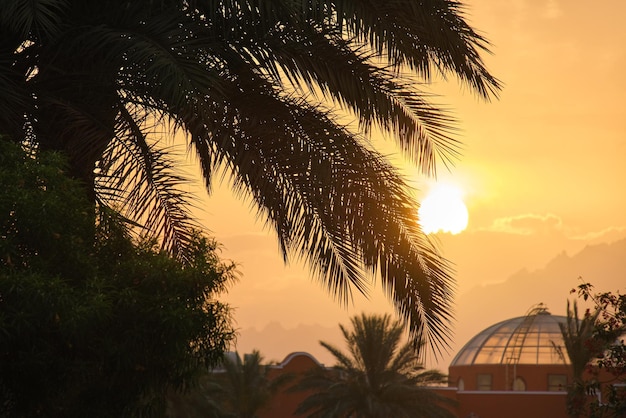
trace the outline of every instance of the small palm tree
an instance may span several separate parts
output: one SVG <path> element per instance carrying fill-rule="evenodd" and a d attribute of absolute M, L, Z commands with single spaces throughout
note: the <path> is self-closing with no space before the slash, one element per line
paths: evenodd
<path fill-rule="evenodd" d="M 567 355 L 570 361 L 573 375 L 573 382 L 568 389 L 568 415 L 573 418 L 579 417 L 584 409 L 586 391 L 583 376 L 587 366 L 599 353 L 592 343 L 596 322 L 600 312 L 599 309 L 592 313 L 586 314 L 583 318 L 579 318 L 578 310 L 576 300 L 571 306 L 568 300 L 567 307 L 567 315 L 566 322 L 558 324 L 562 334 Z"/>
<path fill-rule="evenodd" d="M 211 374 L 207 373 L 206 375 L 202 376 L 194 387 L 186 393 L 182 393 L 172 390 L 167 395 L 167 405 L 166 416 L 169 418 L 228 418 L 220 401 L 224 392 L 222 386 L 215 380 Z"/>
<path fill-rule="evenodd" d="M 259 351 L 254 350 L 251 354 L 246 354 L 243 358 L 237 353 L 232 357 L 225 356 L 221 368 L 210 373 L 200 379 L 198 385 L 191 391 L 184 395 L 172 393 L 168 402 L 168 417 L 173 418 L 205 417 L 214 418 L 256 418 L 257 414 L 268 402 L 280 387 L 289 382 L 292 378 L 292 374 L 285 374 L 269 379 L 268 372 L 270 364 L 263 364 L 263 358 Z"/>
<path fill-rule="evenodd" d="M 313 390 L 315 393 L 304 400 L 295 412 L 313 418 L 347 417 L 361 418 L 376 417 L 437 418 L 455 416 L 442 404 L 452 402 L 424 387 L 433 384 L 443 384 L 447 377 L 435 370 L 424 370 L 419 360 L 419 351 L 410 343 L 399 345 L 404 331 L 400 321 L 392 321 L 390 315 L 363 315 L 351 318 L 353 331 L 340 326 L 349 350 L 349 355 L 325 342 L 320 343 L 337 359 L 337 364 L 331 373 L 321 370 L 314 371 L 295 386 L 296 390 Z"/>
<path fill-rule="evenodd" d="M 233 416 L 243 418 L 253 418 L 258 410 L 268 401 L 270 396 L 269 383 L 267 376 L 267 368 L 262 365 L 262 357 L 258 351 L 254 351 L 252 354 L 244 355 L 243 360 L 237 352 L 234 359 L 225 358 L 224 365 L 225 374 L 220 379 L 224 393 L 223 403 L 229 411 L 232 411 Z"/>
<path fill-rule="evenodd" d="M 264 407 L 279 388 L 290 380 L 291 376 L 287 374 L 272 379 L 268 378 L 269 365 L 263 365 L 263 358 L 259 352 L 255 350 L 250 354 L 245 355 L 243 359 L 237 353 L 234 359 L 224 359 L 224 372 L 222 376 L 217 375 L 217 380 L 222 386 L 222 405 L 227 412 L 225 416 L 233 418 L 256 418 L 259 410 Z"/>

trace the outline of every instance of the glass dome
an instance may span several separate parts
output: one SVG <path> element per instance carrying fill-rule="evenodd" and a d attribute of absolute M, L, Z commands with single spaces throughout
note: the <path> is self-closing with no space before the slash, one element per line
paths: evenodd
<path fill-rule="evenodd" d="M 532 310 L 528 315 L 503 321 L 489 327 L 475 336 L 463 347 L 452 361 L 451 366 L 461 366 L 479 364 L 529 364 L 534 365 L 543 364 L 569 364 L 565 349 L 559 323 L 565 323 L 567 317 L 551 315 L 545 308 L 541 306 Z"/>

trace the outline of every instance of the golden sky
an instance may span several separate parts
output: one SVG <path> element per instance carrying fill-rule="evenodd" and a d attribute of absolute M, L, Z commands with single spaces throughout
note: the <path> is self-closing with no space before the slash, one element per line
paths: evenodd
<path fill-rule="evenodd" d="M 469 229 L 458 235 L 438 234 L 442 254 L 456 263 L 458 288 L 457 311 L 476 318 L 459 317 L 451 354 L 455 353 L 472 335 L 495 322 L 524 314 L 534 303 L 552 301 L 548 306 L 553 313 L 564 314 L 567 292 L 545 295 L 540 288 L 530 288 L 517 294 L 517 305 L 497 307 L 486 303 L 470 308 L 463 305 L 464 296 L 482 286 L 503 281 L 521 269 L 538 270 L 560 253 L 573 254 L 591 244 L 614 241 L 626 237 L 626 103 L 626 30 L 622 21 L 626 13 L 626 0 L 598 0 L 594 2 L 578 0 L 474 0 L 465 2 L 470 23 L 492 42 L 493 55 L 485 57 L 489 69 L 505 84 L 499 100 L 485 104 L 457 84 L 437 81 L 432 90 L 443 95 L 437 101 L 452 108 L 458 120 L 465 151 L 450 173 L 440 166 L 438 180 L 456 182 L 464 191 L 469 213 Z M 218 186 L 204 208 L 205 225 L 224 247 L 222 255 L 239 263 L 242 277 L 225 298 L 234 308 L 238 328 L 261 330 L 273 321 L 288 329 L 309 323 L 334 328 L 355 313 L 393 311 L 379 290 L 373 291 L 369 301 L 359 296 L 354 306 L 340 307 L 309 276 L 307 269 L 297 263 L 284 267 L 274 235 L 265 230 L 248 203 L 234 197 L 227 184 Z M 258 347 L 267 359 L 282 360 L 291 350 L 280 353 L 263 337 L 251 342 L 243 331 L 237 348 L 244 352 Z M 323 349 L 311 350 L 319 337 L 312 335 L 310 341 L 302 341 L 302 348 L 325 362 L 330 361 Z M 422 192 L 429 188 L 429 180 L 415 174 L 416 185 Z M 572 272 L 573 277 L 562 278 L 564 290 L 575 286 L 578 273 Z M 435 365 L 446 370 L 448 358 Z"/>

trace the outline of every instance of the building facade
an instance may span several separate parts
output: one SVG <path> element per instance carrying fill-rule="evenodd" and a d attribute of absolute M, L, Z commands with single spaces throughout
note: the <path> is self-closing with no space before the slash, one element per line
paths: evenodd
<path fill-rule="evenodd" d="M 567 418 L 567 387 L 574 381 L 559 325 L 567 320 L 564 316 L 551 315 L 545 307 L 539 306 L 526 315 L 499 322 L 478 333 L 460 350 L 451 363 L 448 371 L 449 387 L 435 387 L 429 389 L 455 401 L 452 411 L 458 418 Z M 295 417 L 296 407 L 311 393 L 297 392 L 285 388 L 276 394 L 264 410 L 259 414 L 259 418 L 282 418 Z M 313 368 L 319 368 L 331 372 L 332 368 L 326 368 L 307 352 L 291 353 L 280 363 L 271 367 L 270 378 L 288 373 L 296 377 L 302 376 Z"/>

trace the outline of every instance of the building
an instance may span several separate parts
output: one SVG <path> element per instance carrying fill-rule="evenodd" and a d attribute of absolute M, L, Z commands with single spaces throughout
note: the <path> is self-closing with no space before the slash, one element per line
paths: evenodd
<path fill-rule="evenodd" d="M 566 387 L 573 379 L 559 324 L 566 322 L 566 317 L 552 315 L 542 306 L 538 306 L 526 315 L 499 322 L 487 328 L 476 335 L 460 350 L 451 363 L 448 370 L 450 385 L 446 394 L 458 401 L 456 413 L 459 418 L 473 417 L 477 418 L 526 417 L 566 418 Z"/>
<path fill-rule="evenodd" d="M 448 372 L 449 386 L 431 389 L 457 402 L 452 412 L 459 418 L 567 418 L 567 387 L 574 380 L 559 324 L 567 322 L 565 316 L 551 315 L 546 308 L 540 305 L 522 316 L 501 321 L 485 329 L 468 341 L 451 362 Z M 284 418 L 297 416 L 293 413 L 297 406 L 308 394 L 286 390 L 276 394 L 264 410 L 259 414 L 259 418 Z M 312 368 L 319 368 L 333 372 L 307 353 L 291 353 L 280 363 L 271 367 L 269 377 L 275 377 L 285 373 L 301 376 Z"/>
<path fill-rule="evenodd" d="M 300 403 L 313 392 L 293 391 L 286 387 L 275 395 L 269 404 L 259 412 L 259 418 L 288 418 L 296 416 L 294 412 Z M 324 365 L 320 363 L 311 355 L 305 352 L 296 352 L 288 355 L 281 363 L 270 366 L 268 373 L 268 378 L 272 379 L 282 374 L 287 374 L 297 377 L 302 376 L 314 368 L 326 369 Z"/>

